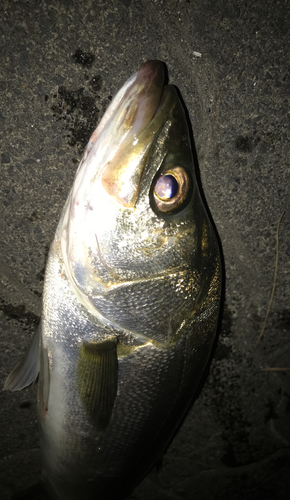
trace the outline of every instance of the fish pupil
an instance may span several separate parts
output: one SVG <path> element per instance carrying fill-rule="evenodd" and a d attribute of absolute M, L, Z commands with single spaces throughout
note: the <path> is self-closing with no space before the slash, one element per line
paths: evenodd
<path fill-rule="evenodd" d="M 170 200 L 175 197 L 178 191 L 179 186 L 177 181 L 173 175 L 169 174 L 168 175 L 164 175 L 160 177 L 157 181 L 155 185 L 155 192 L 158 197 L 163 200 Z"/>

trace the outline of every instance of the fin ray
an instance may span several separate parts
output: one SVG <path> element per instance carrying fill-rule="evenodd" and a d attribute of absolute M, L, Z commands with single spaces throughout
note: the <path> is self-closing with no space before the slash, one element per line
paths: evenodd
<path fill-rule="evenodd" d="M 16 366 L 8 376 L 5 382 L 3 389 L 6 390 L 8 389 L 12 391 L 21 390 L 32 384 L 37 378 L 39 371 L 39 340 L 41 333 L 41 324 L 40 324 L 33 336 L 31 343 L 27 351 L 22 359 Z"/>
<path fill-rule="evenodd" d="M 78 366 L 78 388 L 81 399 L 87 412 L 90 416 L 93 422 L 97 424 L 100 428 L 106 427 L 110 420 L 117 392 L 118 371 L 117 348 L 117 339 L 114 337 L 98 342 L 84 342 L 81 348 Z"/>

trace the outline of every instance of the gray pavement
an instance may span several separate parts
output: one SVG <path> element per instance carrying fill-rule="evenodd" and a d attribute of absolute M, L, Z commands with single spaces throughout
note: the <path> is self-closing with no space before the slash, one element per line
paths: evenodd
<path fill-rule="evenodd" d="M 131 500 L 207 499 L 252 500 L 282 500 L 290 498 L 290 369 L 289 248 L 290 216 L 289 195 L 290 173 L 289 165 L 290 25 L 290 6 L 288 0 L 198 0 L 140 1 L 2 0 L 0 8 L 0 144 L 0 376 L 1 384 L 26 349 L 40 317 L 44 268 L 49 246 L 85 144 L 113 95 L 130 75 L 147 59 L 160 59 L 166 63 L 170 82 L 179 87 L 191 120 L 203 190 L 221 240 L 225 266 L 225 292 L 224 313 L 217 347 L 202 391 L 164 457 L 161 466 L 152 471 L 130 496 Z M 0 392 L 0 499 L 7 500 L 12 493 L 38 480 L 40 471 L 36 407 L 36 386 L 20 393 Z M 254 349 L 265 319 L 274 281 L 277 223 L 283 212 L 280 229 L 276 288 L 262 339 Z"/>

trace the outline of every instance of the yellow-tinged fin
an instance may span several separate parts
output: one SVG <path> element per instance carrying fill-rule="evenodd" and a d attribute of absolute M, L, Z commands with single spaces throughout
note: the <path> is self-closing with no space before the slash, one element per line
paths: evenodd
<path fill-rule="evenodd" d="M 99 342 L 83 342 L 80 352 L 77 371 L 78 381 L 78 391 L 85 408 L 91 419 L 98 427 L 105 428 L 108 424 L 110 420 L 117 392 L 118 374 L 117 345 L 117 340 L 114 336 Z"/>
<path fill-rule="evenodd" d="M 40 324 L 33 337 L 30 345 L 26 353 L 20 362 L 9 375 L 6 380 L 3 388 L 6 390 L 8 389 L 12 391 L 21 390 L 32 384 L 37 378 L 39 371 L 39 340 L 41 333 L 41 326 Z"/>

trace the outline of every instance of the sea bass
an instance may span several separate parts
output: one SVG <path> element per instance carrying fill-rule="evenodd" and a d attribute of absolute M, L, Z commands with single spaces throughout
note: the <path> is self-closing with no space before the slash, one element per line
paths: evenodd
<path fill-rule="evenodd" d="M 164 65 L 158 61 L 147 61 L 123 86 L 112 101 L 86 147 L 50 249 L 45 276 L 42 317 L 40 327 L 25 358 L 8 377 L 4 388 L 19 390 L 32 383 L 39 373 L 38 406 L 42 463 L 42 480 L 50 499 L 85 500 L 125 499 L 161 455 L 171 439 L 192 400 L 209 359 L 215 337 L 219 311 L 221 287 L 221 266 L 217 240 L 201 198 L 195 176 L 190 136 L 184 110 L 175 87 L 164 84 Z"/>

